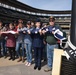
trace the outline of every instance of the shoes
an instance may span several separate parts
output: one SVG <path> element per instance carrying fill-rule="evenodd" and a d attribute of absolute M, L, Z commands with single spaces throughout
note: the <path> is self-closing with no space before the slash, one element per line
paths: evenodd
<path fill-rule="evenodd" d="M 25 65 L 27 66 L 29 63 L 27 61 Z"/>
<path fill-rule="evenodd" d="M 31 63 L 28 62 L 27 61 L 25 65 L 29 67 L 30 65 L 31 67 Z"/>
<path fill-rule="evenodd" d="M 14 61 L 15 59 L 15 57 L 11 57 L 8 59 Z"/>
<path fill-rule="evenodd" d="M 37 68 L 39 69 L 37 70 L 41 70 L 41 66 Z"/>
<path fill-rule="evenodd" d="M 25 61 L 23 56 L 22 59 L 23 64 Z"/>
<path fill-rule="evenodd" d="M 10 60 L 12 60 L 11 56 L 9 59 Z"/>
<path fill-rule="evenodd" d="M 18 61 L 17 62 L 23 61 L 22 60 L 21 56 Z"/>
<path fill-rule="evenodd" d="M 12 61 L 16 60 L 14 59 L 16 58 L 12 58 Z"/>
<path fill-rule="evenodd" d="M 37 67 L 39 66 L 35 65 L 34 68 L 35 71 L 38 67 L 38 70 L 41 70 L 41 66 Z"/>
<path fill-rule="evenodd" d="M 28 67 L 31 66 L 31 63 L 28 63 L 27 67 L 28 65 Z"/>
<path fill-rule="evenodd" d="M 35 65 L 34 68 L 34 70 L 36 70 L 38 66 Z"/>
<path fill-rule="evenodd" d="M 47 66 L 44 70 L 46 72 L 51 71 L 53 69 Z"/>

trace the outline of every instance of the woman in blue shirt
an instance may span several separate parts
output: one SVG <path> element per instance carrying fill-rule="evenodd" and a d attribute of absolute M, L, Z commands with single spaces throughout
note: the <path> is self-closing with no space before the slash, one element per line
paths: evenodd
<path fill-rule="evenodd" d="M 23 38 L 24 40 L 24 35 L 23 31 L 25 30 L 25 26 L 24 28 L 23 23 L 19 23 L 18 26 L 17 33 L 16 46 L 16 51 L 19 57 L 18 63 L 19 62 L 21 61 L 24 62 L 24 42 Z M 20 48 L 22 47 L 22 52 Z"/>
<path fill-rule="evenodd" d="M 25 65 L 28 66 L 30 66 L 32 61 L 32 39 L 30 33 L 31 32 L 33 28 L 31 28 L 31 22 L 29 20 L 27 23 L 27 27 L 25 31 L 23 32 L 25 33 L 24 40 L 24 45 L 26 52 L 27 61 Z"/>

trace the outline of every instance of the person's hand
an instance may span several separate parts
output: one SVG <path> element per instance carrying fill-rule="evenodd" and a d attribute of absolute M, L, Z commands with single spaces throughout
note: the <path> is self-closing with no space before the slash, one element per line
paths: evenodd
<path fill-rule="evenodd" d="M 47 32 L 44 30 L 42 30 L 42 33 L 45 34 Z"/>
<path fill-rule="evenodd" d="M 27 34 L 31 34 L 30 30 L 26 31 L 29 33 Z"/>
<path fill-rule="evenodd" d="M 52 31 L 52 34 L 54 34 L 54 31 Z"/>
<path fill-rule="evenodd" d="M 42 32 L 40 28 L 39 33 L 41 33 Z"/>
<path fill-rule="evenodd" d="M 43 41 L 44 44 L 47 44 L 45 43 L 47 42 Z"/>
<path fill-rule="evenodd" d="M 26 33 L 24 30 L 23 33 Z"/>
<path fill-rule="evenodd" d="M 40 28 L 39 32 L 41 36 L 42 34 L 42 30 Z"/>
<path fill-rule="evenodd" d="M 16 34 L 19 34 L 19 31 L 16 31 Z"/>

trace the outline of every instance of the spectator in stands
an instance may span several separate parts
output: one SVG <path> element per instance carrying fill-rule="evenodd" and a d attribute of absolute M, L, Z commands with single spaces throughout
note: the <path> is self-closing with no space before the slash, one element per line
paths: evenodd
<path fill-rule="evenodd" d="M 24 44 L 26 52 L 27 61 L 25 65 L 28 66 L 30 66 L 32 61 L 32 39 L 30 33 L 33 29 L 31 26 L 31 21 L 28 21 L 26 25 L 27 26 L 26 31 L 23 32 L 25 33 L 24 40 Z"/>
<path fill-rule="evenodd" d="M 4 37 L 0 35 L 0 58 L 3 55 L 5 59 L 6 58 L 7 50 L 6 50 L 6 41 Z M 6 27 L 3 27 L 3 24 L 2 21 L 0 21 L 0 32 L 5 31 L 7 30 Z M 1 51 L 3 52 L 1 53 Z M 3 54 L 2 53 L 3 53 Z"/>
<path fill-rule="evenodd" d="M 60 26 L 55 24 L 55 19 L 52 15 L 49 19 L 49 24 L 48 28 L 47 26 L 48 30 L 46 33 L 45 31 L 42 33 L 45 33 L 45 41 L 47 44 L 47 67 L 43 70 L 46 72 L 53 70 L 52 69 L 53 58 L 53 54 L 54 48 L 58 48 L 57 40 L 54 36 L 52 30 L 54 27 L 57 28 L 61 29 L 60 28 Z"/>

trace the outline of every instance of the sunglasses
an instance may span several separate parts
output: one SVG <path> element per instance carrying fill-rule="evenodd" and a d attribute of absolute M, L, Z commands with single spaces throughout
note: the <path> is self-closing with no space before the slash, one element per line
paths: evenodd
<path fill-rule="evenodd" d="M 50 22 L 54 22 L 54 20 L 50 20 Z"/>

